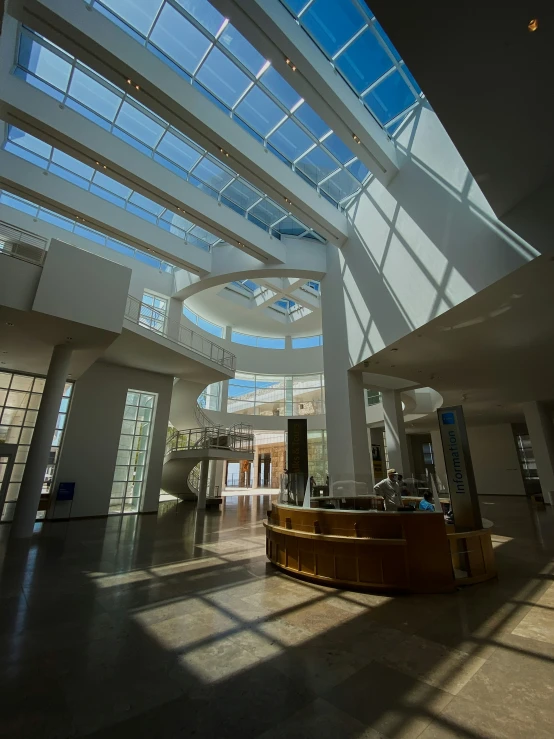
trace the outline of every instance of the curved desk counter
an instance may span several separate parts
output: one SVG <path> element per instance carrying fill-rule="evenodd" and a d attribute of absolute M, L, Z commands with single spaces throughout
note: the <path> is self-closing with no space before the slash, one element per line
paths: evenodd
<path fill-rule="evenodd" d="M 496 573 L 489 530 L 448 534 L 442 513 L 422 512 L 384 512 L 306 508 L 274 503 L 266 521 L 266 553 L 269 560 L 286 571 L 332 585 L 347 587 L 429 593 L 452 592 L 457 586 L 495 577 Z"/>

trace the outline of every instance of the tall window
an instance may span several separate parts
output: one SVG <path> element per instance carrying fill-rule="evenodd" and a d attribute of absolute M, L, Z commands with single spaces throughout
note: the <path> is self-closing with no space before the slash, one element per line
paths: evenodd
<path fill-rule="evenodd" d="M 210 384 L 205 390 L 204 390 L 198 398 L 198 403 L 202 409 L 218 411 L 221 409 L 221 382 Z"/>
<path fill-rule="evenodd" d="M 45 378 L 6 372 L 0 372 L 0 443 L 17 444 L 18 448 L 5 500 L 0 513 L 2 521 L 12 521 L 33 432 L 45 382 Z M 59 411 L 43 487 L 43 494 L 49 493 L 59 455 L 73 384 L 66 383 Z"/>
<path fill-rule="evenodd" d="M 140 313 L 139 324 L 149 329 L 164 334 L 167 316 L 168 301 L 166 298 L 144 291 Z"/>
<path fill-rule="evenodd" d="M 148 466 L 152 428 L 155 416 L 156 395 L 135 390 L 128 390 L 112 487 L 109 509 L 109 514 L 136 513 L 139 509 Z"/>
<path fill-rule="evenodd" d="M 205 331 L 219 338 L 223 338 L 223 327 L 210 322 L 199 316 L 188 308 L 187 306 L 183 305 L 183 314 L 193 323 Z"/>

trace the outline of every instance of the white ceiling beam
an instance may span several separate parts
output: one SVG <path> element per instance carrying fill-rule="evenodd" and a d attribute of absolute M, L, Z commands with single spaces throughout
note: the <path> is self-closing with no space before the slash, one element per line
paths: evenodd
<path fill-rule="evenodd" d="M 321 51 L 281 3 L 274 0 L 211 0 L 212 4 L 267 58 L 271 60 L 273 66 L 294 88 L 384 185 L 388 185 L 399 169 L 395 147 L 385 132 L 338 73 L 334 69 Z M 296 71 L 286 62 L 287 58 L 296 66 Z M 360 144 L 353 144 L 355 134 L 360 140 Z"/>
<path fill-rule="evenodd" d="M 240 249 L 266 262 L 282 262 L 284 250 L 281 242 L 227 207 L 221 205 L 208 195 L 152 159 L 137 153 L 134 148 L 69 108 L 61 107 L 55 99 L 8 73 L 7 69 L 0 76 L 0 115 L 5 121 L 25 130 L 90 166 L 99 168 L 101 172 L 156 202 L 180 215 Z"/>
<path fill-rule="evenodd" d="M 303 222 L 320 233 L 332 243 L 340 246 L 348 238 L 346 216 L 323 198 L 286 165 L 270 153 L 228 116 L 153 54 L 109 20 L 83 3 L 64 0 L 15 0 L 10 5 L 10 11 L 22 21 L 74 55 L 106 78 L 123 89 L 127 88 L 126 80 L 131 79 L 140 89 L 131 91 L 134 97 L 203 147 L 296 216 Z"/>
<path fill-rule="evenodd" d="M 162 259 L 170 262 L 198 275 L 204 275 L 210 272 L 212 264 L 211 253 L 203 250 L 119 207 L 61 178 L 47 172 L 9 152 L 0 150 L 0 187 L 67 217 L 80 220 L 83 225 L 103 232 L 121 241 L 134 245 Z M 237 250 L 233 247 L 227 246 L 237 254 Z"/>
<path fill-rule="evenodd" d="M 316 242 L 310 240 L 289 238 L 282 241 L 286 250 L 286 258 L 283 264 L 265 264 L 227 245 L 216 247 L 212 252 L 212 268 L 210 274 L 206 274 L 201 279 L 182 271 L 176 272 L 176 291 L 172 297 L 184 300 L 208 288 L 214 287 L 238 280 L 250 279 L 258 283 L 266 278 L 287 277 L 309 280 L 321 280 L 327 271 L 326 249 Z"/>

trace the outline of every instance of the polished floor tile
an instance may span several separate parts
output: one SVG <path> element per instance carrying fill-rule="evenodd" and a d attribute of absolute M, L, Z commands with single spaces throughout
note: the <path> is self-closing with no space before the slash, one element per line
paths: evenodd
<path fill-rule="evenodd" d="M 263 519 L 270 504 L 269 496 L 226 496 L 221 510 L 198 514 L 190 503 L 162 503 L 158 516 L 129 516 L 42 525 L 30 543 L 8 542 L 9 527 L 0 525 L 0 735 L 16 739 L 65 739 L 71 737 L 193 739 L 305 739 L 490 738 L 551 737 L 554 724 L 554 511 L 535 511 L 523 500 L 487 497 L 481 501 L 485 516 L 495 521 L 494 542 L 500 579 L 447 595 L 403 596 L 342 591 L 288 577 L 266 561 Z"/>

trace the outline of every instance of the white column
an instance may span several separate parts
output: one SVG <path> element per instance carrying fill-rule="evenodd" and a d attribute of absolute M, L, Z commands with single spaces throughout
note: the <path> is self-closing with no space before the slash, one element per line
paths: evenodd
<path fill-rule="evenodd" d="M 388 456 L 390 467 L 396 469 L 398 473 L 406 477 L 411 476 L 410 462 L 404 422 L 403 412 L 400 392 L 396 390 L 381 390 L 382 401 L 384 414 L 385 434 Z"/>
<path fill-rule="evenodd" d="M 206 506 L 206 496 L 207 492 L 208 480 L 209 464 L 210 460 L 204 459 L 201 463 L 199 485 L 197 501 L 197 509 L 204 510 Z"/>
<path fill-rule="evenodd" d="M 331 482 L 350 480 L 364 483 L 370 488 L 372 482 L 371 461 L 366 424 L 364 391 L 361 372 L 351 371 L 345 299 L 340 268 L 339 250 L 331 246 L 327 248 L 328 271 L 321 284 L 322 323 L 324 340 L 323 347 L 325 382 L 325 397 L 327 424 L 328 468 Z"/>
<path fill-rule="evenodd" d="M 168 306 L 167 329 L 167 336 L 175 341 L 179 341 L 180 328 L 182 315 L 183 301 L 176 298 L 170 298 Z"/>
<path fill-rule="evenodd" d="M 444 455 L 440 431 L 439 429 L 433 429 L 431 432 L 431 439 L 435 471 L 437 481 L 439 488 L 439 492 L 447 491 L 447 475 Z"/>
<path fill-rule="evenodd" d="M 221 460 L 215 461 L 214 478 L 214 486 L 218 486 L 217 487 L 219 496 L 221 496 L 223 489 L 222 481 L 225 469 L 225 461 Z M 215 492 L 215 487 L 214 488 L 214 494 Z"/>
<path fill-rule="evenodd" d="M 48 371 L 22 480 L 11 530 L 11 536 L 17 538 L 26 538 L 32 535 L 57 420 L 73 349 L 68 344 L 61 344 L 54 347 Z"/>
<path fill-rule="evenodd" d="M 226 412 L 227 410 L 228 395 L 229 387 L 229 380 L 225 380 L 221 382 L 220 389 L 220 406 L 219 410 L 222 412 Z"/>
<path fill-rule="evenodd" d="M 254 458 L 252 463 L 253 467 L 252 486 L 253 489 L 257 489 L 259 480 L 258 476 L 259 456 L 258 448 L 254 446 Z"/>
<path fill-rule="evenodd" d="M 554 428 L 551 413 L 543 403 L 534 401 L 525 403 L 523 405 L 526 422 L 535 459 L 543 496 L 546 503 L 554 505 Z"/>
<path fill-rule="evenodd" d="M 216 468 L 217 460 L 209 460 L 209 471 L 208 494 L 209 497 L 214 497 L 215 492 L 216 472 Z"/>
<path fill-rule="evenodd" d="M 292 338 L 290 335 L 286 335 L 285 338 L 285 350 L 292 350 Z"/>

